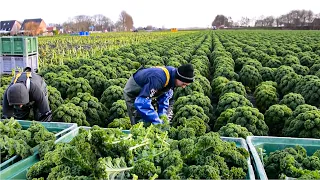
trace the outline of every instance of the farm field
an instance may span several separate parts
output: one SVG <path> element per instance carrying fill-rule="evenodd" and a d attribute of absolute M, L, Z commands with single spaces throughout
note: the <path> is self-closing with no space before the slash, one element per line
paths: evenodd
<path fill-rule="evenodd" d="M 59 64 L 62 60 L 78 58 L 98 57 L 102 55 L 104 51 L 111 50 L 122 46 L 147 42 L 154 40 L 170 37 L 178 35 L 182 35 L 189 32 L 184 32 L 177 34 L 173 34 L 169 32 L 158 32 L 150 33 L 146 32 L 134 33 L 120 32 L 114 33 L 98 33 L 87 36 L 79 37 L 81 36 L 72 36 L 68 35 L 66 36 L 44 37 L 39 37 L 39 52 L 40 62 L 43 64 Z"/>
<path fill-rule="evenodd" d="M 228 173 L 222 171 L 222 166 L 219 172 L 209 172 L 199 173 L 206 163 L 200 162 L 201 157 L 187 153 L 188 142 L 198 148 L 196 154 L 206 153 L 207 148 L 195 143 L 207 140 L 211 142 L 216 138 L 215 133 L 225 137 L 238 137 L 245 138 L 250 135 L 308 138 L 320 139 L 320 60 L 320 31 L 302 31 L 232 30 L 218 31 L 199 31 L 140 33 L 112 33 L 105 35 L 98 34 L 87 37 L 49 37 L 39 38 L 39 54 L 41 62 L 39 74 L 43 76 L 48 86 L 50 107 L 53 112 L 53 121 L 59 121 L 76 123 L 80 126 L 95 126 L 96 130 L 100 129 L 94 125 L 105 128 L 115 128 L 128 129 L 132 128 L 127 113 L 126 104 L 123 97 L 123 89 L 130 76 L 142 65 L 147 67 L 164 65 L 177 67 L 186 63 L 192 63 L 196 71 L 196 81 L 185 89 L 179 88 L 175 89 L 174 96 L 175 103 L 173 109 L 174 115 L 170 127 L 166 124 L 160 127 L 166 129 L 168 133 L 160 134 L 163 141 L 156 139 L 152 147 L 156 154 L 162 151 L 164 136 L 175 140 L 180 149 L 162 163 L 160 171 L 153 166 L 149 171 L 163 178 L 182 178 L 195 177 L 204 178 L 209 177 L 214 178 L 221 177 L 233 179 L 247 177 L 248 166 L 244 165 L 248 155 L 240 150 L 234 150 L 231 145 L 229 153 L 223 154 L 221 149 L 211 161 L 221 160 L 220 156 L 230 160 L 225 165 L 229 168 Z M 1 98 L 12 77 L 2 77 L 0 90 Z M 187 163 L 198 166 L 190 168 L 181 176 L 177 175 Z M 138 161 L 142 167 L 148 167 L 148 163 L 156 164 L 158 160 L 154 158 L 148 162 Z M 140 177 L 147 178 L 146 173 L 141 170 L 133 169 Z M 242 162 L 236 162 L 236 158 L 230 155 L 237 152 Z M 132 129 L 145 131 L 146 128 L 136 126 Z M 136 133 L 137 139 L 148 135 Z M 154 138 L 155 129 L 148 129 Z M 73 145 L 76 146 L 82 140 L 76 139 Z M 274 178 L 278 178 L 282 172 L 278 171 Z M 33 176 L 30 172 L 30 177 L 43 177 L 38 174 Z M 216 145 L 223 147 L 223 143 L 219 141 Z M 186 161 L 186 157 L 191 158 L 194 162 Z M 174 162 L 178 169 L 170 167 Z M 174 159 L 181 156 L 182 162 Z M 83 137 L 89 135 L 81 131 Z M 120 154 L 128 159 L 128 154 Z M 58 174 L 58 166 L 53 166 Z M 89 167 L 82 166 L 84 171 Z M 98 162 L 109 160 L 104 159 Z"/>

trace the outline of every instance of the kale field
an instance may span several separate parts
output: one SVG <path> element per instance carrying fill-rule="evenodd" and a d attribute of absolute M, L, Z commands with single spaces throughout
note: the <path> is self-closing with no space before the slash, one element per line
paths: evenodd
<path fill-rule="evenodd" d="M 44 177 L 50 179 L 60 178 L 69 179 L 76 177 L 80 179 L 136 178 L 195 179 L 202 178 L 221 179 L 245 179 L 248 171 L 247 159 L 250 154 L 243 148 L 236 147 L 233 143 L 222 141 L 219 136 L 227 137 L 270 136 L 308 138 L 320 139 L 320 53 L 320 31 L 219 30 L 213 31 L 202 31 L 118 33 L 103 35 L 98 34 L 87 37 L 39 37 L 40 74 L 45 78 L 48 88 L 50 106 L 53 112 L 53 121 L 76 123 L 80 126 L 91 126 L 91 130 L 83 130 L 69 143 L 47 146 L 48 153 L 27 172 L 28 179 Z M 141 123 L 131 126 L 123 96 L 123 89 L 131 74 L 142 65 L 147 67 L 167 65 L 176 67 L 189 62 L 195 67 L 196 81 L 185 89 L 177 88 L 174 92 L 175 103 L 173 109 L 174 115 L 171 123 L 167 124 L 145 127 Z M 286 153 L 293 155 L 282 159 L 275 157 L 266 161 L 267 166 L 271 161 L 288 164 L 281 166 L 273 166 L 265 171 L 276 179 L 283 175 L 298 178 L 320 178 L 320 151 L 309 157 L 300 149 L 292 149 Z M 3 94 L 12 77 L 1 77 L 0 94 Z M 122 129 L 131 131 L 130 135 L 122 133 Z"/>

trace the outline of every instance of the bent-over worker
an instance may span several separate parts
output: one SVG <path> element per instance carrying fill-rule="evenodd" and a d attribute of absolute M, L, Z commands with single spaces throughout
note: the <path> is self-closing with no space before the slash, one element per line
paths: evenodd
<path fill-rule="evenodd" d="M 155 124 L 163 124 L 162 116 L 166 116 L 170 120 L 173 114 L 172 108 L 173 104 L 173 91 L 175 87 L 180 87 L 184 88 L 188 85 L 194 81 L 194 67 L 190 64 L 186 64 L 176 68 L 171 66 L 146 68 L 140 67 L 129 79 L 126 84 L 124 88 L 124 98 L 126 102 L 129 117 L 132 125 L 136 124 L 141 119 L 145 122 Z M 155 110 L 152 104 L 152 99 L 155 99 L 158 105 Z"/>
<path fill-rule="evenodd" d="M 39 121 L 51 121 L 52 113 L 49 106 L 48 99 L 48 95 L 47 86 L 43 78 L 39 75 L 30 71 L 30 68 L 25 68 L 23 72 L 17 73 L 6 90 L 3 96 L 3 118 L 9 118 L 13 117 L 16 119 L 24 120 L 28 118 L 31 109 L 33 109 L 34 116 L 34 120 Z"/>

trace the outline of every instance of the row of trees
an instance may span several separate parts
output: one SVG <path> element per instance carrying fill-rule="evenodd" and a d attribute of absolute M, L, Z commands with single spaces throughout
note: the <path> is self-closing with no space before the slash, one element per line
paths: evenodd
<path fill-rule="evenodd" d="M 262 27 L 281 27 L 279 26 L 288 27 L 296 27 L 307 26 L 312 24 L 314 19 L 319 18 L 320 18 L 320 13 L 316 14 L 313 11 L 309 10 L 293 10 L 288 13 L 280 16 L 279 17 L 271 16 L 261 16 L 257 18 L 253 18 L 243 17 L 238 21 L 233 21 L 231 17 L 228 17 L 224 15 L 217 15 L 212 23 L 212 26 L 217 26 L 215 27 L 224 26 L 228 27 L 239 26 L 253 26 L 251 25 Z"/>
<path fill-rule="evenodd" d="M 134 24 L 132 16 L 125 11 L 122 11 L 119 16 L 119 18 L 116 23 L 111 20 L 111 19 L 101 14 L 93 15 L 95 16 L 79 15 L 69 19 L 68 21 L 63 23 L 62 26 L 66 31 L 72 31 L 76 32 L 81 31 L 89 31 L 93 30 L 98 31 L 115 31 L 113 30 L 122 31 L 129 31 L 133 29 L 133 24 Z"/>

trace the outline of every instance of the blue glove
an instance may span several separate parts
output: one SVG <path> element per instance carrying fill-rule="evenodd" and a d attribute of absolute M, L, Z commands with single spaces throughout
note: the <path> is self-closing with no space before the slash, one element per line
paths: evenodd
<path fill-rule="evenodd" d="M 162 124 L 163 122 L 159 117 L 157 113 L 151 103 L 151 99 L 147 98 L 139 97 L 137 97 L 134 103 L 134 105 L 137 111 L 141 116 L 144 121 L 149 122 L 155 124 Z"/>
<path fill-rule="evenodd" d="M 152 122 L 153 125 L 162 124 L 163 124 L 163 120 L 159 119 L 160 120 L 156 120 Z"/>

